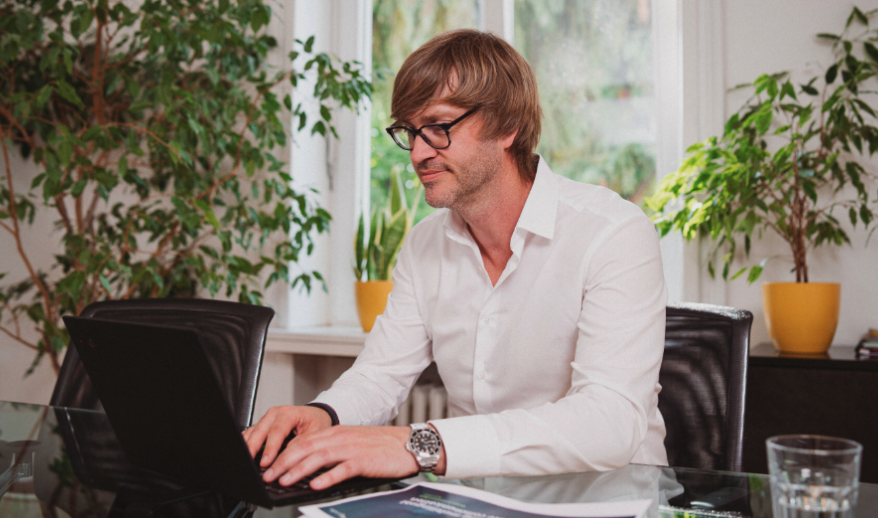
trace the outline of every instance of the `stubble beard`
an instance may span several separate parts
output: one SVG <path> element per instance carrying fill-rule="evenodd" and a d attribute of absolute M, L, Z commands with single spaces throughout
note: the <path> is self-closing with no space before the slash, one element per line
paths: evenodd
<path fill-rule="evenodd" d="M 428 160 L 415 164 L 415 171 L 444 169 L 451 178 L 442 178 L 440 182 L 433 182 L 425 184 L 425 202 L 433 208 L 448 208 L 454 210 L 458 210 L 477 205 L 483 200 L 488 198 L 493 189 L 493 182 L 498 175 L 502 164 L 502 160 L 497 148 L 486 142 L 479 146 L 473 156 L 467 158 L 462 165 L 456 166 L 437 160 Z"/>

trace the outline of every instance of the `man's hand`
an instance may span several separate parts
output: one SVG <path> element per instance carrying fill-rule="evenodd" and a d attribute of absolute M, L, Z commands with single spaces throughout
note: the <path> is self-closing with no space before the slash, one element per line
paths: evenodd
<path fill-rule="evenodd" d="M 244 431 L 243 435 L 252 457 L 265 445 L 259 467 L 267 468 L 275 460 L 284 441 L 294 430 L 297 436 L 302 436 L 322 430 L 331 428 L 331 419 L 328 413 L 320 408 L 305 406 L 284 406 L 270 408 L 256 425 Z"/>
<path fill-rule="evenodd" d="M 320 490 L 357 475 L 374 478 L 397 478 L 412 475 L 418 472 L 418 466 L 413 456 L 405 447 L 411 432 L 410 427 L 392 427 L 336 426 L 316 432 L 298 435 L 265 473 L 264 480 L 268 483 L 278 479 L 281 485 L 288 486 L 321 468 L 327 467 L 331 469 L 312 480 L 310 484 L 313 489 Z"/>

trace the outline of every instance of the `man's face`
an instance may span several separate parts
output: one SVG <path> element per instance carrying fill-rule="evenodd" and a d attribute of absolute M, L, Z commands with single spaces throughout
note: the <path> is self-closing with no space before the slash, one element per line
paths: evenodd
<path fill-rule="evenodd" d="M 482 119 L 478 111 L 449 129 L 451 144 L 447 149 L 437 150 L 425 143 L 421 137 L 415 138 L 410 155 L 413 166 L 425 188 L 425 200 L 431 207 L 460 209 L 477 202 L 485 196 L 490 195 L 502 163 L 503 144 L 499 141 L 486 141 L 481 139 Z M 451 122 L 465 113 L 467 109 L 444 103 L 433 103 L 410 119 L 399 121 L 403 125 L 418 128 L 426 124 Z"/>

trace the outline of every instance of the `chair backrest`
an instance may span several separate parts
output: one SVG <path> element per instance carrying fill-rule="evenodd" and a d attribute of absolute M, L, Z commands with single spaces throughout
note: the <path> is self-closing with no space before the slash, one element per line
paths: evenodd
<path fill-rule="evenodd" d="M 236 423 L 243 429 L 251 424 L 262 361 L 265 339 L 274 311 L 270 308 L 231 302 L 201 299 L 179 299 L 167 298 L 95 302 L 85 308 L 80 316 L 112 320 L 171 325 L 193 328 L 199 332 L 220 387 L 235 413 Z M 102 409 L 101 405 L 75 348 L 71 346 L 67 351 L 50 402 L 54 406 L 94 409 Z"/>
<path fill-rule="evenodd" d="M 667 314 L 664 356 L 661 366 L 659 380 L 662 387 L 658 405 L 665 421 L 667 432 L 665 443 L 670 466 L 704 469 L 741 471 L 746 381 L 750 329 L 753 315 L 748 311 L 717 305 L 687 303 L 668 305 Z"/>

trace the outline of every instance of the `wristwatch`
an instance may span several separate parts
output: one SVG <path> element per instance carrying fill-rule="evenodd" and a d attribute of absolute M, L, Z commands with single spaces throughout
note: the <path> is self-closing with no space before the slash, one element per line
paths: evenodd
<path fill-rule="evenodd" d="M 439 460 L 442 445 L 441 438 L 437 431 L 427 424 L 422 423 L 410 424 L 412 430 L 409 440 L 406 445 L 406 449 L 413 454 L 419 466 L 419 471 L 433 473 Z"/>

